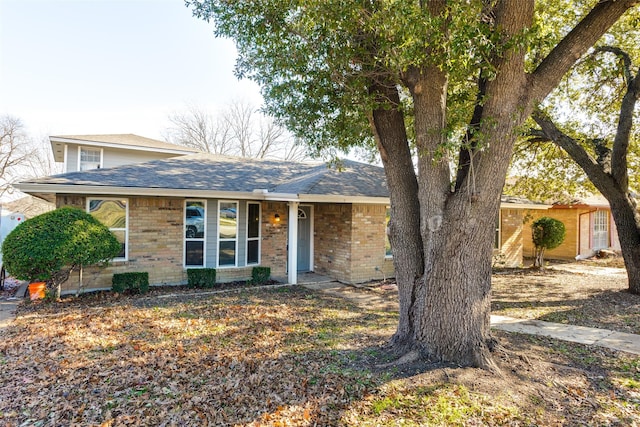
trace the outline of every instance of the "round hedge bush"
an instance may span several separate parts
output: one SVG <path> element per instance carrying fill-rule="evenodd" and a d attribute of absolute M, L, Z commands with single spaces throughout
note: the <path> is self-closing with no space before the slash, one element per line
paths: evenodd
<path fill-rule="evenodd" d="M 121 244 L 110 230 L 91 215 L 77 208 L 64 207 L 27 220 L 14 229 L 6 238 L 2 246 L 3 263 L 8 273 L 17 279 L 33 281 L 50 281 L 57 272 L 66 271 L 67 275 L 76 268 L 108 261 L 118 255 L 121 249 Z"/>
<path fill-rule="evenodd" d="M 560 221 L 556 219 L 548 217 L 542 217 L 532 223 L 532 237 L 534 245 L 546 249 L 553 249 L 559 246 L 564 240 L 566 232 L 565 225 Z"/>

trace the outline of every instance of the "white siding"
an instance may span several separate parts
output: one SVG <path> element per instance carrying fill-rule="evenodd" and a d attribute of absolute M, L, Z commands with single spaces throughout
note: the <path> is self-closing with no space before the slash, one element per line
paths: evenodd
<path fill-rule="evenodd" d="M 105 148 L 103 155 L 103 168 L 108 168 L 130 164 L 140 163 L 148 161 L 168 158 L 177 156 L 175 154 L 135 151 L 123 149 Z"/>

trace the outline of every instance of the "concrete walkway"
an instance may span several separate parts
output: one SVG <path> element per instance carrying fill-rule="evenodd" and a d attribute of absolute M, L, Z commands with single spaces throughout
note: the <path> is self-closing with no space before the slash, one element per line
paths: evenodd
<path fill-rule="evenodd" d="M 491 315 L 491 327 L 505 331 L 544 336 L 566 341 L 590 345 L 594 345 L 633 354 L 640 355 L 640 335 L 624 333 L 601 329 L 533 320 L 525 320 Z M 392 301 L 365 289 L 361 289 L 336 282 L 324 283 L 314 283 L 302 285 L 308 288 L 351 300 L 358 305 L 364 308 L 386 311 L 398 311 L 397 300 Z"/>
<path fill-rule="evenodd" d="M 15 317 L 15 313 L 17 305 L 19 301 L 17 300 L 0 300 L 0 332 L 6 328 L 13 320 Z"/>

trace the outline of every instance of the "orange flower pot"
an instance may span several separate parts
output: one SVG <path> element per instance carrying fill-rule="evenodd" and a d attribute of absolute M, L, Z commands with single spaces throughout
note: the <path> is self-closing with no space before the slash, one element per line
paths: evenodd
<path fill-rule="evenodd" d="M 29 295 L 30 293 L 30 298 L 32 301 L 40 299 L 43 299 L 45 296 L 46 282 L 35 282 L 28 285 Z"/>

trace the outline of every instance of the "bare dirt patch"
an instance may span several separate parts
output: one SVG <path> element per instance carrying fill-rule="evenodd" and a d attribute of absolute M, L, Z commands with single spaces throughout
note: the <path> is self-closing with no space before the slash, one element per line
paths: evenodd
<path fill-rule="evenodd" d="M 379 369 L 379 365 L 390 360 L 383 346 L 394 330 L 398 316 L 388 307 L 362 307 L 349 301 L 297 287 L 262 290 L 241 289 L 231 294 L 204 295 L 186 291 L 170 298 L 139 296 L 96 296 L 60 304 L 34 304 L 21 312 L 14 324 L 6 330 L 0 343 L 0 424 L 9 426 L 28 425 L 182 425 L 294 426 L 499 425 L 634 425 L 640 417 L 640 359 L 622 353 L 543 338 L 496 332 L 502 346 L 495 356 L 505 376 L 501 378 L 478 370 L 425 361 L 392 369 Z M 392 283 L 363 292 L 386 297 L 393 294 Z"/>

